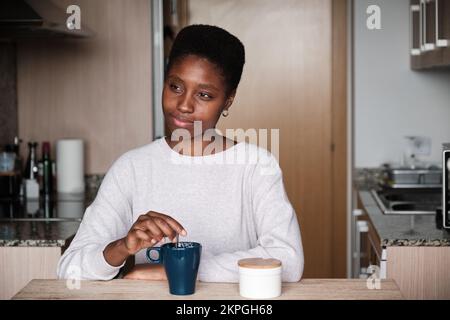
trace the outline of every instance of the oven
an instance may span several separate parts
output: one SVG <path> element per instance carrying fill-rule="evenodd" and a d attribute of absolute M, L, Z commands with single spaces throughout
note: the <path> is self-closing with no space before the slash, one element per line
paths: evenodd
<path fill-rule="evenodd" d="M 443 163 L 442 167 L 443 173 L 442 196 L 442 213 L 443 227 L 450 230 L 450 215 L 449 211 L 450 211 L 449 205 L 450 199 L 450 185 L 449 181 L 450 175 L 450 144 L 444 144 L 443 151 L 443 157 L 442 159 Z"/>

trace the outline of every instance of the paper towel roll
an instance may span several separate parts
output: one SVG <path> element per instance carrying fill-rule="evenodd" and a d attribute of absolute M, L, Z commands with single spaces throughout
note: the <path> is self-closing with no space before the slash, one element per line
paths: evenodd
<path fill-rule="evenodd" d="M 62 139 L 57 141 L 56 150 L 56 165 L 57 187 L 57 191 L 60 193 L 77 193 L 84 192 L 85 188 L 84 177 L 84 157 L 83 140 L 79 139 Z"/>

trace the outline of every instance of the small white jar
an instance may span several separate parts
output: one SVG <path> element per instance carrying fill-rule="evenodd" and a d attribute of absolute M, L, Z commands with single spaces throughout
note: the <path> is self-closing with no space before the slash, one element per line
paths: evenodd
<path fill-rule="evenodd" d="M 280 296 L 282 283 L 281 279 L 282 267 L 281 261 L 274 259 L 252 258 L 247 259 L 238 260 L 239 272 L 239 285 L 240 295 L 245 298 L 264 299 L 274 298 Z"/>

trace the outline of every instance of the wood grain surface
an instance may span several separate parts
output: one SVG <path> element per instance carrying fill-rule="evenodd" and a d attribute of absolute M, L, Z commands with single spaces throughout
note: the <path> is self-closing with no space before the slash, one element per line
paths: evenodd
<path fill-rule="evenodd" d="M 80 288 L 71 290 L 67 288 L 65 280 L 33 280 L 12 299 L 81 299 L 86 300 L 109 299 L 130 299 L 171 300 L 180 299 L 201 300 L 244 299 L 239 294 L 239 285 L 234 283 L 208 283 L 198 282 L 195 294 L 188 296 L 176 296 L 169 293 L 167 281 L 153 281 L 117 279 L 109 281 L 81 281 Z M 283 283 L 281 296 L 276 299 L 298 300 L 319 299 L 356 300 L 402 299 L 402 296 L 394 280 L 382 280 L 380 289 L 369 290 L 366 285 L 366 280 L 356 279 L 304 279 L 297 283 Z"/>

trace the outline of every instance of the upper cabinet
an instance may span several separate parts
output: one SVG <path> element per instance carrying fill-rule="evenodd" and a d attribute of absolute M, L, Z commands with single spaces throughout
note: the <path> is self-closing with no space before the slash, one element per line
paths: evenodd
<path fill-rule="evenodd" d="M 410 30 L 411 40 L 410 38 L 411 48 L 410 52 L 411 58 L 411 68 L 416 70 L 437 67 L 450 67 L 450 0 L 410 0 Z"/>

